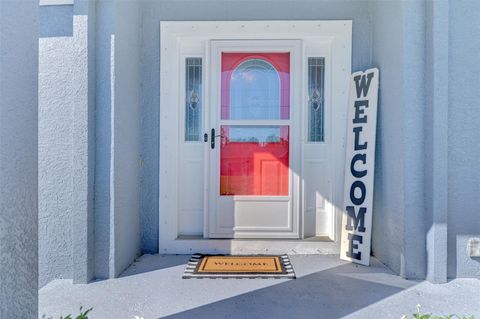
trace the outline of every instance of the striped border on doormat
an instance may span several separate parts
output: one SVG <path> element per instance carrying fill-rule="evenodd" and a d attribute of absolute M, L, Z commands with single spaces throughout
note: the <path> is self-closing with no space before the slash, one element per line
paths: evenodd
<path fill-rule="evenodd" d="M 213 255 L 193 254 L 190 259 L 182 277 L 183 279 L 198 278 L 235 278 L 240 279 L 247 278 L 261 278 L 265 279 L 269 278 L 278 279 L 286 278 L 295 279 L 296 277 L 293 267 L 289 259 L 288 255 Z"/>

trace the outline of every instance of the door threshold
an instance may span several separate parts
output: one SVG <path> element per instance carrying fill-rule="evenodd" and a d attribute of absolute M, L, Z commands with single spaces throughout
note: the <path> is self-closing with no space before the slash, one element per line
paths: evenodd
<path fill-rule="evenodd" d="M 213 240 L 236 241 L 278 241 L 311 242 L 335 242 L 327 236 L 314 236 L 306 237 L 302 239 L 280 238 L 223 238 L 215 238 L 213 239 L 205 238 L 201 235 L 179 235 L 176 240 Z"/>
<path fill-rule="evenodd" d="M 339 254 L 340 250 L 340 243 L 331 240 L 325 236 L 319 236 L 302 239 L 206 239 L 199 235 L 181 235 L 177 239 L 164 241 L 160 240 L 159 245 L 159 253 L 164 254 L 191 254 L 195 253 L 212 254 L 308 254 Z"/>

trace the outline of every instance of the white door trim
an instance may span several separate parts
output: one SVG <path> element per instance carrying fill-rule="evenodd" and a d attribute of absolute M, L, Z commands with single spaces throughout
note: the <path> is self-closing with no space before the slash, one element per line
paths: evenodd
<path fill-rule="evenodd" d="M 231 253 L 235 250 L 246 252 L 262 250 L 261 244 L 273 247 L 272 241 L 255 240 L 253 245 L 251 240 L 232 239 L 226 240 L 178 239 L 178 230 L 179 186 L 178 182 L 180 149 L 178 143 L 182 125 L 178 112 L 179 103 L 181 96 L 179 92 L 181 77 L 178 72 L 182 56 L 193 55 L 203 57 L 205 73 L 210 68 L 208 40 L 219 39 L 294 39 L 303 40 L 304 55 L 301 64 L 306 65 L 306 59 L 319 46 L 324 44 L 329 47 L 328 57 L 331 62 L 331 102 L 337 110 L 331 117 L 331 126 L 337 126 L 338 121 L 345 121 L 347 103 L 348 81 L 351 71 L 351 53 L 352 21 L 253 21 L 185 22 L 160 22 L 160 52 L 161 56 L 160 85 L 160 125 L 159 198 L 159 253 L 189 253 L 193 249 L 199 251 L 211 251 Z M 286 240 L 278 245 L 279 249 L 293 247 L 298 252 L 302 252 L 301 247 L 305 247 L 306 251 L 329 252 L 336 250 L 339 242 L 341 210 L 336 206 L 343 199 L 343 182 L 331 181 L 333 213 L 332 230 L 328 235 L 334 242 L 309 242 Z M 328 139 L 335 140 L 344 148 L 345 132 L 331 130 L 325 134 Z M 339 157 L 327 159 L 332 163 L 332 169 L 343 174 L 344 160 L 340 155 Z M 209 97 L 209 79 L 204 76 L 205 102 Z M 208 122 L 209 114 L 205 114 L 205 128 L 211 127 Z M 204 197 L 208 196 L 209 188 L 204 186 Z M 305 199 L 303 194 L 298 204 L 303 205 Z M 208 204 L 204 202 L 204 212 L 209 210 Z M 305 49 L 306 43 L 311 43 L 311 49 Z M 303 220 L 299 226 L 301 232 L 304 228 Z M 305 127 L 304 113 L 301 126 Z M 303 181 L 299 180 L 299 188 L 303 186 Z M 300 152 L 303 158 L 304 152 L 303 146 Z M 302 97 L 302 105 L 306 98 Z M 304 165 L 302 160 L 302 171 Z"/>

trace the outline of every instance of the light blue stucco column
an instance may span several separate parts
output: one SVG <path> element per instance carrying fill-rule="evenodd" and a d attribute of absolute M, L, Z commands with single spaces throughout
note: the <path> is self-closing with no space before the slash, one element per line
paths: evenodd
<path fill-rule="evenodd" d="M 38 75 L 38 0 L 1 0 L 0 5 L 0 257 L 0 318 L 36 318 L 38 314 L 38 248 L 37 243 L 38 221 L 37 191 L 38 187 L 37 169 Z"/>
<path fill-rule="evenodd" d="M 426 146 L 425 151 L 425 195 L 426 229 L 427 279 L 435 283 L 443 283 L 447 281 L 447 259 L 448 251 L 447 247 L 448 213 L 448 112 L 449 96 L 448 92 L 449 74 L 448 62 L 449 48 L 449 0 L 428 1 L 426 9 L 426 94 L 425 129 Z"/>
<path fill-rule="evenodd" d="M 424 120 L 425 98 L 424 90 L 425 46 L 425 1 L 372 1 L 372 64 L 380 68 L 380 83 L 376 151 L 375 184 L 372 247 L 374 255 L 398 274 L 408 279 L 424 279 L 426 266 L 425 247 L 424 172 Z"/>
<path fill-rule="evenodd" d="M 140 199 L 141 158 L 140 117 L 141 112 L 140 99 L 140 73 L 141 27 L 140 2 L 131 0 L 126 1 L 98 0 L 96 8 L 96 134 L 95 199 L 95 277 L 100 278 L 114 278 L 127 268 L 141 252 Z"/>
<path fill-rule="evenodd" d="M 95 151 L 95 15 L 96 0 L 75 0 L 73 10 L 73 27 L 75 64 L 73 66 L 75 92 L 73 113 L 72 140 L 73 149 L 72 156 L 72 204 L 73 264 L 72 270 L 74 283 L 86 283 L 94 277 L 94 183 Z"/>

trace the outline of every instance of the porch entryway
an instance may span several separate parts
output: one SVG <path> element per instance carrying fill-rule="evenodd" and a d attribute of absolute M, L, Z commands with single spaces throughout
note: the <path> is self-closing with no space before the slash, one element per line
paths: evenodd
<path fill-rule="evenodd" d="M 346 112 L 349 71 L 351 67 L 351 21 L 246 21 L 242 22 L 161 22 L 161 38 L 160 165 L 160 212 L 159 251 L 163 253 L 215 252 L 220 253 L 338 253 L 345 149 Z"/>

